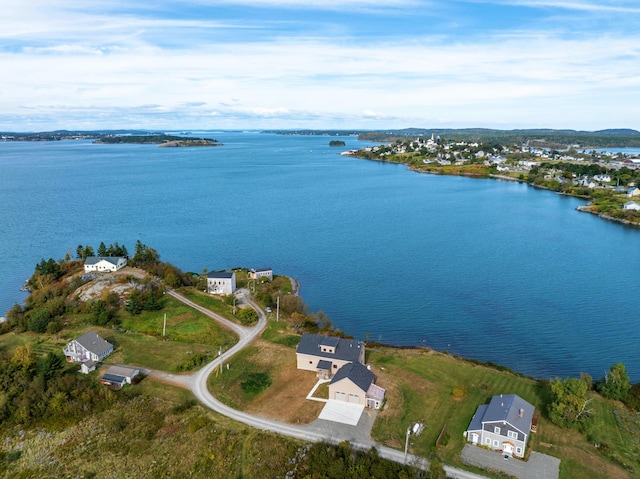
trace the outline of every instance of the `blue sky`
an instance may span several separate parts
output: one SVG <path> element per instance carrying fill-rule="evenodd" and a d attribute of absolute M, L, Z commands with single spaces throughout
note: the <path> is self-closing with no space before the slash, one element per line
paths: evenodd
<path fill-rule="evenodd" d="M 611 0 L 207 0 L 142 2 L 135 0 L 25 0 L 4 5 L 0 19 L 0 131 L 36 131 L 52 129 L 144 128 L 162 129 L 365 128 L 369 129 L 414 127 L 565 128 L 592 130 L 621 127 L 640 129 L 640 0 Z"/>

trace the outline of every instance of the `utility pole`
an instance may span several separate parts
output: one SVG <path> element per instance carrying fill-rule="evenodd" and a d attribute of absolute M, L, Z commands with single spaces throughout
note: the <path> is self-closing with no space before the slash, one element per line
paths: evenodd
<path fill-rule="evenodd" d="M 276 318 L 276 322 L 280 321 L 279 320 L 279 308 L 280 296 L 278 293 L 277 299 L 277 303 Z"/>
<path fill-rule="evenodd" d="M 405 446 L 404 461 L 404 465 L 406 465 L 407 461 L 408 449 L 410 433 L 411 429 L 411 425 L 409 425 L 407 429 Z"/>
<path fill-rule="evenodd" d="M 163 337 L 167 336 L 166 335 L 166 313 L 164 313 L 164 317 L 163 330 Z"/>

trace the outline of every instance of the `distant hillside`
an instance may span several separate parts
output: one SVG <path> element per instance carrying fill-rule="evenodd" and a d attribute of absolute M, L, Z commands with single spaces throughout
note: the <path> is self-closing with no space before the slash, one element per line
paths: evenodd
<path fill-rule="evenodd" d="M 528 129 L 500 130 L 479 128 L 457 129 L 437 129 L 405 128 L 407 129 L 362 132 L 358 135 L 361 140 L 389 142 L 410 137 L 422 137 L 434 135 L 451 140 L 459 140 L 506 144 L 524 144 L 529 143 L 538 147 L 563 148 L 570 146 L 587 149 L 596 148 L 609 148 L 640 147 L 640 132 L 630 129 L 610 129 L 591 132 L 587 131 L 544 129 Z"/>

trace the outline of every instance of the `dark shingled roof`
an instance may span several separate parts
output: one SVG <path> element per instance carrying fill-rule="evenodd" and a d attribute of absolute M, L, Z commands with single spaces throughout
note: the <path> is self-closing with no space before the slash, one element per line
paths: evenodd
<path fill-rule="evenodd" d="M 348 364 L 339 369 L 329 384 L 333 384 L 344 379 L 348 379 L 350 380 L 366 393 L 374 380 L 374 374 L 363 365 L 357 362 Z"/>
<path fill-rule="evenodd" d="M 326 371 L 331 369 L 332 363 L 331 361 L 323 360 L 319 360 L 317 365 L 317 369 Z"/>
<path fill-rule="evenodd" d="M 468 428 L 468 430 L 472 431 L 481 430 L 482 428 L 482 421 L 488 405 L 479 405 L 474 415 Z"/>
<path fill-rule="evenodd" d="M 360 358 L 360 353 L 364 345 L 361 341 L 325 336 L 317 334 L 303 334 L 297 347 L 297 353 L 312 355 L 328 359 L 335 359 L 352 362 L 358 362 Z M 335 347 L 335 353 L 323 352 L 321 348 L 322 345 Z"/>
<path fill-rule="evenodd" d="M 208 278 L 231 279 L 234 273 L 232 272 L 209 272 L 207 276 Z"/>
<path fill-rule="evenodd" d="M 474 425 L 477 416 L 481 416 L 481 423 L 506 421 L 513 426 L 525 434 L 529 434 L 535 407 L 515 394 L 508 395 L 503 395 L 493 396 L 489 404 L 483 414 L 478 414 L 481 412 L 479 408 L 471 423 Z M 522 416 L 519 414 L 522 410 Z M 470 424 L 469 430 L 472 429 Z"/>
<path fill-rule="evenodd" d="M 126 383 L 126 379 L 125 377 L 113 374 L 105 373 L 102 378 L 103 381 L 107 381 L 111 383 L 120 384 Z"/>

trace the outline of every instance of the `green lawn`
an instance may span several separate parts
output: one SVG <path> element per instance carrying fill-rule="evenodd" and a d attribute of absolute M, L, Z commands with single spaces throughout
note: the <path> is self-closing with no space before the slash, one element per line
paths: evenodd
<path fill-rule="evenodd" d="M 192 287 L 185 287 L 178 290 L 178 292 L 197 304 L 217 313 L 230 320 L 237 321 L 233 314 L 233 306 L 227 304 L 217 296 L 214 296 L 200 291 Z"/>
<path fill-rule="evenodd" d="M 395 448 L 403 448 L 407 427 L 414 422 L 423 422 L 426 426 L 422 435 L 411 439 L 411 451 L 422 456 L 436 454 L 447 464 L 460 465 L 459 454 L 466 441 L 463 435 L 478 405 L 488 403 L 492 396 L 500 394 L 516 394 L 533 404 L 541 416 L 538 433 L 532 435 L 528 448 L 561 458 L 561 478 L 630 477 L 625 470 L 632 471 L 633 477 L 640 474 L 639 454 L 640 428 L 636 423 L 636 434 L 630 433 L 634 425 L 620 425 L 613 412 L 614 404 L 594 394 L 592 405 L 595 411 L 595 421 L 590 435 L 591 443 L 576 431 L 562 430 L 545 420 L 546 391 L 540 382 L 511 373 L 456 359 L 445 354 L 423 350 L 410 351 L 381 348 L 367 351 L 367 358 L 378 378 L 378 383 L 388 389 L 387 398 L 388 408 L 380 412 L 372 430 L 372 437 L 377 441 Z M 447 445 L 434 448 L 437 438 L 445 424 L 449 441 Z M 454 398 L 453 388 L 466 387 L 466 397 Z M 599 450 L 594 447 L 593 442 L 605 445 L 606 450 L 601 446 Z"/>
<path fill-rule="evenodd" d="M 138 315 L 133 315 L 124 311 L 120 312 L 121 328 L 125 330 L 129 330 L 160 338 L 163 330 L 164 314 L 167 316 L 166 337 L 173 341 L 189 343 L 193 342 L 211 344 L 216 347 L 221 346 L 227 347 L 236 342 L 236 337 L 232 332 L 218 325 L 215 321 L 181 302 L 170 297 L 166 297 L 163 310 L 156 311 L 145 311 Z"/>
<path fill-rule="evenodd" d="M 286 321 L 281 321 L 277 322 L 273 319 L 268 322 L 266 329 L 263 333 L 262 338 L 268 341 L 291 348 L 296 348 L 300 340 L 300 335 L 291 334 L 288 330 Z"/>

